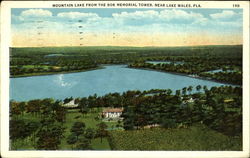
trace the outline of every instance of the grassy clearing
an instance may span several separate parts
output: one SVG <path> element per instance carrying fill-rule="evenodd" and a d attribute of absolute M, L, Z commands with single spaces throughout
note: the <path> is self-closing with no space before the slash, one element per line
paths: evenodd
<path fill-rule="evenodd" d="M 242 138 L 232 138 L 224 135 L 215 131 L 209 129 L 208 127 L 200 126 L 194 126 L 187 129 L 164 129 L 160 128 L 139 130 L 129 131 L 114 131 L 110 132 L 111 136 L 110 137 L 111 145 L 113 150 L 172 150 L 192 150 L 203 151 L 201 150 L 215 151 L 230 150 L 237 151 L 242 150 Z"/>
<path fill-rule="evenodd" d="M 107 138 L 103 138 L 101 143 L 101 138 L 96 138 L 92 140 L 92 144 L 91 145 L 93 150 L 111 150 L 109 143 Z"/>
<path fill-rule="evenodd" d="M 100 119 L 96 120 L 95 117 L 97 117 L 100 113 L 103 110 L 100 108 L 94 108 L 96 109 L 92 109 L 88 114 L 84 114 L 84 115 L 78 112 L 78 110 L 68 110 L 68 112 L 66 116 L 66 121 L 64 125 L 66 129 L 64 134 L 64 138 L 61 141 L 60 149 L 65 150 L 69 150 L 71 149 L 71 145 L 67 144 L 67 138 L 70 134 L 70 130 L 74 123 L 75 122 L 80 121 L 85 123 L 86 127 L 86 128 L 90 128 L 97 129 L 97 126 L 95 126 L 103 121 Z M 94 140 L 93 138 L 91 145 L 94 150 L 109 150 L 110 148 L 108 141 L 106 138 L 103 138 L 102 144 L 100 138 L 95 138 Z M 113 128 L 111 127 L 116 126 L 117 122 L 105 122 L 108 126 L 108 128 Z"/>
<path fill-rule="evenodd" d="M 27 68 L 40 68 L 47 69 L 51 66 L 43 65 L 25 65 L 22 67 Z"/>
<path fill-rule="evenodd" d="M 28 137 L 24 139 L 20 139 L 10 142 L 10 150 L 35 150 L 35 143 L 32 139 L 31 137 Z"/>

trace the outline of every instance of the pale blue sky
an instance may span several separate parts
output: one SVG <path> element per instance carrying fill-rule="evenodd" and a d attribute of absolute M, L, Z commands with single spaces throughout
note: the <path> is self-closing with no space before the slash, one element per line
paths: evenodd
<path fill-rule="evenodd" d="M 12 18 L 12 34 L 30 33 L 31 34 L 38 31 L 60 33 L 60 34 L 64 33 L 77 34 L 80 32 L 86 33 L 103 34 L 108 33 L 119 33 L 124 34 L 128 33 L 143 34 L 181 34 L 202 34 L 211 35 L 218 34 L 227 38 L 229 37 L 242 36 L 242 9 L 152 9 L 148 8 L 142 9 L 133 9 L 123 8 L 119 9 L 101 8 L 93 8 L 89 9 L 81 8 L 63 8 L 65 9 L 57 8 L 15 8 L 11 10 Z"/>

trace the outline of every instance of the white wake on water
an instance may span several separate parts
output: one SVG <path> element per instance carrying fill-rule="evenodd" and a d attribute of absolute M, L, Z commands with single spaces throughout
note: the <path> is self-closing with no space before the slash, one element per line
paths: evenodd
<path fill-rule="evenodd" d="M 64 79 L 64 75 L 62 74 L 61 74 L 59 75 L 58 76 L 56 80 L 55 79 L 56 83 L 57 83 L 61 86 L 63 87 L 67 87 L 72 85 L 72 84 L 65 81 Z"/>

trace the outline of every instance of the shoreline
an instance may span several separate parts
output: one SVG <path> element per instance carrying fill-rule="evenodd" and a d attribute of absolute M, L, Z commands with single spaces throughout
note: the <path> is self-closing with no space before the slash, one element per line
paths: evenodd
<path fill-rule="evenodd" d="M 95 68 L 93 68 L 82 70 L 75 70 L 69 71 L 53 72 L 37 73 L 25 74 L 23 75 L 11 76 L 8 78 L 17 78 L 28 77 L 43 76 L 47 76 L 54 75 L 63 74 L 76 73 L 89 71 L 101 69 L 105 69 L 104 68 L 103 66 L 99 66 Z"/>
<path fill-rule="evenodd" d="M 77 70 L 67 71 L 53 72 L 49 72 L 33 73 L 21 75 L 11 76 L 8 78 L 17 78 L 28 77 L 43 76 L 56 75 L 61 74 L 76 73 L 90 71 L 101 69 L 104 69 L 106 65 L 107 66 L 113 66 L 115 65 L 120 66 L 122 65 L 127 66 L 127 64 L 102 64 L 98 65 L 98 67 L 94 68 L 93 68 L 82 70 Z"/>
<path fill-rule="evenodd" d="M 126 68 L 137 69 L 152 71 L 156 71 L 166 73 L 172 74 L 176 75 L 189 77 L 192 78 L 204 80 L 209 81 L 211 81 L 222 84 L 226 84 L 232 86 L 241 86 L 243 85 L 238 85 L 230 83 L 219 81 L 213 79 L 209 79 L 204 77 L 198 76 L 197 77 L 189 75 L 189 74 L 180 73 L 176 72 L 172 72 L 160 70 L 147 68 L 139 68 L 126 66 L 128 67 Z"/>
<path fill-rule="evenodd" d="M 102 65 L 98 65 L 96 68 L 92 68 L 83 70 L 63 71 L 59 72 L 54 72 L 36 73 L 22 75 L 12 76 L 8 77 L 11 78 L 18 78 L 27 77 L 44 76 L 54 75 L 63 74 L 76 73 L 90 71 L 101 69 L 104 69 L 106 65 L 107 66 L 119 66 L 124 65 L 126 69 L 127 68 L 134 69 L 138 69 L 150 71 L 154 71 L 166 73 L 182 76 L 188 77 L 196 79 L 207 80 L 205 81 L 210 81 L 222 84 L 226 84 L 232 86 L 241 86 L 243 85 L 239 85 L 225 82 L 221 81 L 218 81 L 213 79 L 209 79 L 205 77 L 197 76 L 192 76 L 189 74 L 174 72 L 172 72 L 161 70 L 147 68 L 129 67 L 129 65 L 127 64 L 100 64 Z"/>

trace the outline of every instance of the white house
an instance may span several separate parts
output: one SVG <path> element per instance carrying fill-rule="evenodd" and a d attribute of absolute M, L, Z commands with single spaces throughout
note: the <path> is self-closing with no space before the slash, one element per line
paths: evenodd
<path fill-rule="evenodd" d="M 196 100 L 194 99 L 191 97 L 191 98 L 183 100 L 183 97 L 182 100 L 182 104 L 192 103 Z"/>
<path fill-rule="evenodd" d="M 62 105 L 64 107 L 70 107 L 71 108 L 78 107 L 78 104 L 75 104 L 75 99 L 71 100 L 71 101 L 67 103 Z"/>
<path fill-rule="evenodd" d="M 102 111 L 102 116 L 105 118 L 119 118 L 121 115 L 123 111 L 123 108 L 107 108 Z"/>

